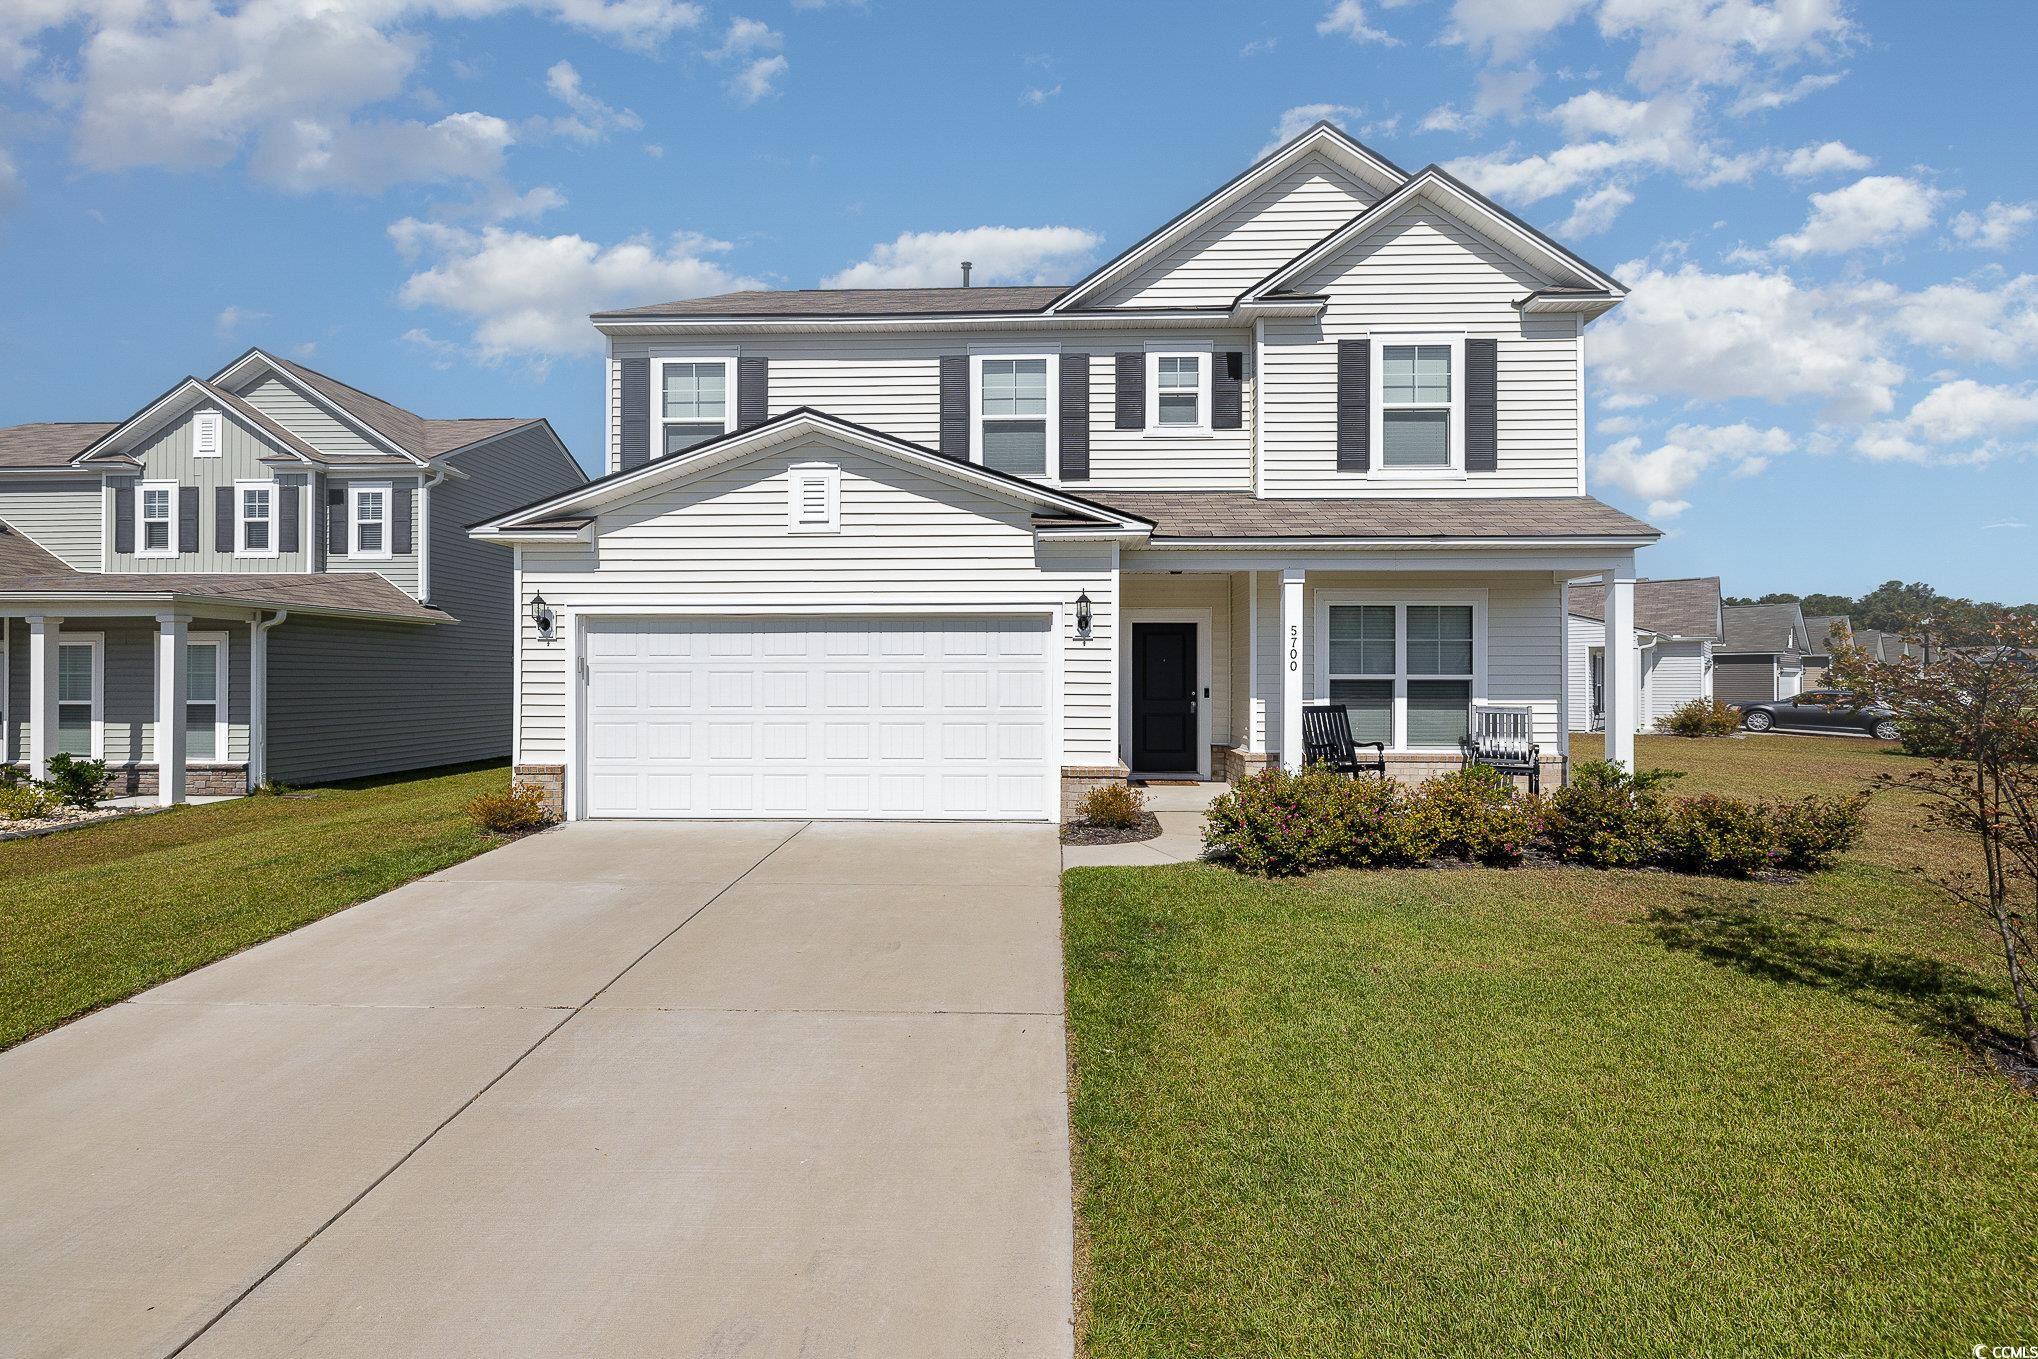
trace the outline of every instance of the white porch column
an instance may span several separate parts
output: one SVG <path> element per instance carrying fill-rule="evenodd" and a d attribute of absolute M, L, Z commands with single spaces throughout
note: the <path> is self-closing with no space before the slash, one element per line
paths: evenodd
<path fill-rule="evenodd" d="M 56 751 L 57 715 L 57 666 L 61 618 L 30 614 L 26 619 L 29 629 L 30 700 L 29 705 L 30 738 L 28 754 L 31 778 L 47 778 L 50 758 Z"/>
<path fill-rule="evenodd" d="M 159 626 L 156 672 L 157 684 L 154 737 L 154 754 L 158 769 L 158 801 L 165 806 L 186 802 L 186 772 L 188 665 L 188 614 L 164 613 L 156 615 Z"/>
<path fill-rule="evenodd" d="M 1304 686 L 1304 611 L 1306 571 L 1301 568 L 1284 568 L 1281 573 L 1279 620 L 1280 701 L 1279 746 L 1282 767 L 1291 771 L 1302 767 L 1302 713 Z"/>
<path fill-rule="evenodd" d="M 1631 557 L 1605 572 L 1605 638 L 1604 643 L 1605 695 L 1605 758 L 1632 770 L 1634 766 L 1634 738 L 1638 718 L 1639 670 L 1634 631 L 1635 572 Z"/>

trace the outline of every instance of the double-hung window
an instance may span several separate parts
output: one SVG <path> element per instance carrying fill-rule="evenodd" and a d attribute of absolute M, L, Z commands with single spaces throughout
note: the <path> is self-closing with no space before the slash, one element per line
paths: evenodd
<path fill-rule="evenodd" d="M 1380 742 L 1395 750 L 1453 749 L 1468 731 L 1470 706 L 1478 695 L 1481 607 L 1472 601 L 1406 602 L 1340 601 L 1333 597 L 1322 606 L 1324 658 L 1319 667 L 1329 701 L 1346 708 L 1355 740 Z"/>
<path fill-rule="evenodd" d="M 365 558 L 386 558 L 392 555 L 390 518 L 391 495 L 388 483 L 354 483 L 349 488 L 351 537 L 348 555 Z"/>
<path fill-rule="evenodd" d="M 1461 465 L 1462 429 L 1456 397 L 1458 345 L 1449 341 L 1400 343 L 1388 340 L 1380 345 L 1379 373 L 1380 465 L 1383 469 L 1448 470 Z"/>
<path fill-rule="evenodd" d="M 1054 409 L 1051 363 L 1047 356 L 1010 357 L 988 356 L 978 358 L 978 461 L 987 468 L 1024 477 L 1045 477 L 1048 467 Z"/>
<path fill-rule="evenodd" d="M 1146 425 L 1149 432 L 1200 432 L 1209 428 L 1209 394 L 1210 354 L 1149 353 L 1148 393 L 1149 403 Z"/>
<path fill-rule="evenodd" d="M 213 761 L 225 758 L 226 639 L 222 633 L 191 634 L 186 646 L 186 756 L 192 761 Z"/>
<path fill-rule="evenodd" d="M 238 513 L 237 552 L 241 556 L 270 557 L 278 554 L 275 522 L 275 488 L 271 482 L 257 483 L 242 483 L 236 486 L 236 501 Z"/>
<path fill-rule="evenodd" d="M 100 758 L 103 750 L 102 698 L 103 694 L 102 638 L 96 637 L 59 637 L 57 649 L 57 715 L 55 752 L 82 758 Z"/>
<path fill-rule="evenodd" d="M 703 360 L 665 360 L 660 362 L 660 425 L 655 442 L 662 456 L 669 456 L 726 433 L 732 426 L 729 415 L 734 410 L 730 361 L 723 359 Z"/>
<path fill-rule="evenodd" d="M 146 557 L 169 557 L 177 554 L 175 517 L 178 487 L 176 482 L 146 481 L 139 486 L 139 530 L 136 554 Z"/>

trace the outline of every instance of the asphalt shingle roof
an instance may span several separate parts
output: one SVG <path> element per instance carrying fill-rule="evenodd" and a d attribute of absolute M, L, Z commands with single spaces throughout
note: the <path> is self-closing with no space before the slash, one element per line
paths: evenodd
<path fill-rule="evenodd" d="M 117 427 L 117 422 L 48 422 L 26 424 L 0 429 L 0 467 L 58 467 L 66 465 L 88 446 Z"/>
<path fill-rule="evenodd" d="M 1719 639 L 1720 581 L 1718 577 L 1654 580 L 1638 580 L 1635 587 L 1635 626 L 1653 632 L 1684 637 Z M 1569 612 L 1579 617 L 1604 621 L 1604 586 L 1595 585 L 1573 585 L 1568 592 Z"/>
<path fill-rule="evenodd" d="M 1793 603 L 1776 604 L 1728 605 L 1722 609 L 1724 633 L 1721 649 L 1727 652 L 1756 653 L 1800 653 L 1804 650 L 1805 627 L 1800 605 Z"/>
<path fill-rule="evenodd" d="M 281 358 L 274 360 L 341 409 L 392 442 L 424 459 L 435 459 L 481 439 L 538 421 L 528 418 L 433 419 L 422 416 L 317 371 Z"/>
<path fill-rule="evenodd" d="M 1088 499 L 1153 522 L 1155 538 L 1192 539 L 1267 538 L 1522 538 L 1629 537 L 1644 540 L 1658 536 L 1653 527 L 1590 497 L 1291 499 L 1258 499 L 1248 492 L 1102 492 L 1078 492 Z"/>
<path fill-rule="evenodd" d="M 943 315 L 1041 311 L 1067 290 L 1067 285 L 849 289 L 750 290 L 595 313 L 597 318 L 722 317 L 743 318 L 816 316 L 821 317 Z"/>

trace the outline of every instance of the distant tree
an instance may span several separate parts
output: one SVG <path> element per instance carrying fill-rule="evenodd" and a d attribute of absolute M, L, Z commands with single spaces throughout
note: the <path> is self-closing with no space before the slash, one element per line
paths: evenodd
<path fill-rule="evenodd" d="M 1924 621 L 1932 616 L 1942 597 L 1930 586 L 1921 582 L 1906 583 L 1892 579 L 1856 600 L 1853 612 L 1853 625 L 1904 635 L 1911 635 L 1919 632 Z"/>
<path fill-rule="evenodd" d="M 1811 616 L 1852 615 L 1856 602 L 1849 597 L 1832 594 L 1813 593 L 1803 596 L 1800 602 L 1804 613 Z"/>

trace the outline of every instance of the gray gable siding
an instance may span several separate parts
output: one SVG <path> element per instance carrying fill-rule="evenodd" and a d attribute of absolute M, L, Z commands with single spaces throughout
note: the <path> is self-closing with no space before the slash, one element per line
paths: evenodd
<path fill-rule="evenodd" d="M 368 571 L 377 572 L 414 597 L 419 595 L 419 556 L 416 549 L 422 497 L 418 492 L 421 480 L 418 476 L 386 469 L 347 476 L 328 471 L 323 479 L 325 488 L 345 488 L 351 483 L 372 482 L 389 484 L 393 492 L 398 487 L 409 487 L 412 553 L 394 553 L 388 559 L 357 559 L 337 553 L 329 553 L 324 559 L 324 570 L 334 573 Z M 450 480 L 431 491 L 434 515 L 439 514 L 445 502 L 444 493 L 457 483 Z M 324 521 L 323 489 L 321 489 L 315 528 Z M 397 542 L 393 518 L 395 508 L 392 497 L 391 543 Z M 437 576 L 440 564 L 434 554 L 433 575 Z"/>
<path fill-rule="evenodd" d="M 533 427 L 452 459 L 469 479 L 450 479 L 431 491 L 432 602 L 459 622 L 425 627 L 292 618 L 271 631 L 269 757 L 274 778 L 305 784 L 401 770 L 503 757 L 512 747 L 512 639 L 521 611 L 513 593 L 511 550 L 469 540 L 466 526 L 581 483 L 585 476 L 542 427 Z"/>
<path fill-rule="evenodd" d="M 100 483 L 96 481 L 52 477 L 0 482 L 0 518 L 73 568 L 84 570 L 101 570 L 102 532 Z"/>
<path fill-rule="evenodd" d="M 345 424 L 271 373 L 235 393 L 315 449 L 329 456 L 365 455 L 389 457 L 387 450 Z"/>
<path fill-rule="evenodd" d="M 132 452 L 143 465 L 139 480 L 175 481 L 183 488 L 196 488 L 199 520 L 195 551 L 164 557 L 117 552 L 109 535 L 106 571 L 121 573 L 170 573 L 215 572 L 273 574 L 311 570 L 310 557 L 302 550 L 270 557 L 241 557 L 218 550 L 217 514 L 220 488 L 231 492 L 239 481 L 277 482 L 279 489 L 294 485 L 301 497 L 309 486 L 309 465 L 294 461 L 289 466 L 262 462 L 281 451 L 255 430 L 228 414 L 222 421 L 221 455 L 203 458 L 192 456 L 194 410 Z M 114 522 L 114 488 L 110 482 L 103 493 L 108 524 Z M 274 530 L 280 533 L 280 514 L 274 521 Z"/>

